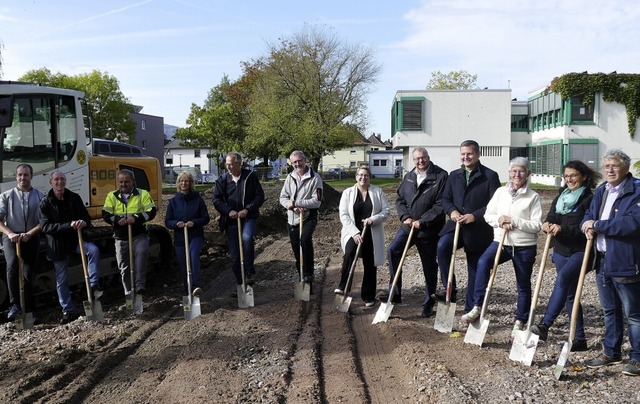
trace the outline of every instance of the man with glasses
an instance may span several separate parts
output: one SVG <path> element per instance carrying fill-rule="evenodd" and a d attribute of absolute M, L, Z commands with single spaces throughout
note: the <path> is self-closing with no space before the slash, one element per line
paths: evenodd
<path fill-rule="evenodd" d="M 323 183 L 319 174 L 306 164 L 306 157 L 302 151 L 296 150 L 290 154 L 290 161 L 293 171 L 287 175 L 279 199 L 282 206 L 287 209 L 287 222 L 291 245 L 296 261 L 296 267 L 299 275 L 301 270 L 303 275 L 303 281 L 311 285 L 311 294 L 313 290 L 312 285 L 314 278 L 314 251 L 312 238 L 317 222 L 318 212 L 322 199 Z M 302 213 L 302 237 L 300 237 L 299 228 L 300 213 Z M 303 259 L 303 268 L 300 268 L 300 249 L 302 249 Z"/>
<path fill-rule="evenodd" d="M 412 153 L 414 169 L 405 175 L 397 190 L 396 208 L 402 225 L 388 248 L 388 257 L 390 278 L 389 291 L 380 295 L 379 300 L 387 303 L 391 286 L 411 230 L 413 226 L 414 233 L 409 245 L 416 245 L 421 261 L 425 278 L 426 288 L 425 298 L 423 305 L 422 316 L 429 317 L 433 315 L 434 298 L 430 297 L 436 292 L 438 268 L 436 258 L 438 235 L 445 223 L 445 213 L 441 204 L 441 199 L 448 176 L 447 172 L 431 162 L 426 147 L 416 147 Z M 400 276 L 396 289 L 393 294 L 392 303 L 401 303 L 402 280 Z"/>
<path fill-rule="evenodd" d="M 628 325 L 628 335 L 631 347 L 629 351 L 629 361 L 623 369 L 623 375 L 640 376 L 640 244 L 638 240 L 640 233 L 640 179 L 633 177 L 629 171 L 631 161 L 629 156 L 620 149 L 611 149 L 603 157 L 604 174 L 606 182 L 598 187 L 582 222 L 582 230 L 588 239 L 593 239 L 596 247 L 596 281 L 604 316 L 605 332 L 603 343 L 603 352 L 600 357 L 586 362 L 587 367 L 595 368 L 622 363 L 622 346 L 624 330 L 624 318 Z"/>

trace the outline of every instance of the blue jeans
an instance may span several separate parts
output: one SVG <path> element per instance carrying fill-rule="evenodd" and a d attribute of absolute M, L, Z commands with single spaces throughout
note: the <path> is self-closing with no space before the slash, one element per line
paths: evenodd
<path fill-rule="evenodd" d="M 603 344 L 603 353 L 610 357 L 620 357 L 624 331 L 623 317 L 627 317 L 629 339 L 631 347 L 629 354 L 630 359 L 640 361 L 640 282 L 628 283 L 622 283 L 608 276 L 603 275 L 605 262 L 602 258 L 597 265 L 598 271 L 596 275 L 599 296 L 604 315 L 605 332 Z"/>
<path fill-rule="evenodd" d="M 191 283 L 192 289 L 199 287 L 200 256 L 200 252 L 205 241 L 204 237 L 196 237 L 189 241 L 189 246 L 191 277 Z M 183 285 L 183 296 L 189 295 L 187 278 L 186 257 L 186 245 L 175 245 L 176 256 L 180 268 Z"/>
<path fill-rule="evenodd" d="M 244 265 L 245 274 L 255 274 L 254 262 L 255 256 L 254 234 L 257 222 L 257 218 L 245 218 L 242 224 L 242 238 Z M 242 284 L 241 265 L 241 261 L 238 234 L 237 219 L 229 220 L 229 224 L 227 228 L 227 235 L 229 251 L 231 258 L 233 271 L 238 285 Z"/>
<path fill-rule="evenodd" d="M 517 305 L 515 313 L 515 320 L 526 322 L 529 315 L 532 294 L 531 289 L 531 276 L 535 259 L 537 246 L 533 245 L 520 247 L 504 246 L 499 259 L 500 264 L 512 260 L 516 276 L 517 292 Z M 499 243 L 495 241 L 493 241 L 479 259 L 475 283 L 474 300 L 474 306 L 482 306 Z"/>
<path fill-rule="evenodd" d="M 413 236 L 409 247 L 415 245 L 418 251 L 421 261 L 426 284 L 425 299 L 423 305 L 434 305 L 435 303 L 431 297 L 436 291 L 437 285 L 438 267 L 436 259 L 437 251 L 437 242 L 430 242 Z M 390 279 L 389 282 L 389 293 L 400 262 L 401 257 L 407 242 L 409 233 L 404 232 L 401 227 L 398 231 L 387 249 L 388 257 Z M 402 285 L 402 274 L 400 274 L 394 293 L 394 297 L 401 297 Z"/>
<path fill-rule="evenodd" d="M 55 270 L 56 282 L 56 286 L 59 302 L 62 309 L 63 313 L 70 313 L 75 312 L 75 308 L 73 304 L 68 284 L 68 258 L 63 260 L 53 262 Z M 83 242 L 84 250 L 88 261 L 87 266 L 89 277 L 89 282 L 91 287 L 98 286 L 100 277 L 99 267 L 100 257 L 100 253 L 98 248 L 95 244 L 87 242 Z M 74 252 L 80 253 L 79 245 Z"/>
<path fill-rule="evenodd" d="M 441 236 L 438 242 L 437 249 L 437 259 L 439 264 L 441 280 L 446 292 L 446 289 L 453 250 L 453 245 L 454 231 Z M 465 312 L 470 311 L 473 307 L 474 291 L 476 274 L 479 259 L 483 253 L 478 251 L 470 252 L 466 251 L 468 277 L 465 301 Z M 452 294 L 457 294 L 457 289 L 456 280 L 454 274 L 452 289 Z M 458 244 L 458 249 L 464 247 L 460 236 Z"/>
<path fill-rule="evenodd" d="M 564 307 L 566 307 L 567 314 L 570 320 L 575 299 L 577 286 L 584 254 L 584 252 L 576 252 L 570 256 L 566 256 L 555 253 L 552 254 L 552 259 L 556 266 L 557 275 L 553 290 L 549 300 L 548 306 L 544 315 L 542 322 L 549 327 L 552 325 Z M 580 305 L 576 320 L 576 324 L 575 339 L 582 340 L 586 339 L 584 328 L 582 306 Z"/>

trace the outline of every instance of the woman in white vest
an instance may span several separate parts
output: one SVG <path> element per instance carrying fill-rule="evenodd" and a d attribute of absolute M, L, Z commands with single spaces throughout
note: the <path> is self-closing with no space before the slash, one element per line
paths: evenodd
<path fill-rule="evenodd" d="M 371 174 L 369 167 L 363 166 L 356 171 L 356 184 L 342 192 L 339 209 L 340 220 L 342 224 L 341 237 L 341 246 L 344 253 L 341 278 L 338 288 L 333 291 L 337 294 L 343 294 L 346 289 L 349 272 L 356 255 L 358 245 L 362 244 L 360 255 L 363 261 L 364 272 L 362 280 L 361 296 L 367 307 L 374 306 L 377 281 L 377 266 L 384 264 L 385 256 L 384 233 L 383 223 L 390 215 L 391 207 L 383 191 L 379 188 L 370 184 Z M 363 235 L 363 229 L 366 224 L 367 230 Z"/>

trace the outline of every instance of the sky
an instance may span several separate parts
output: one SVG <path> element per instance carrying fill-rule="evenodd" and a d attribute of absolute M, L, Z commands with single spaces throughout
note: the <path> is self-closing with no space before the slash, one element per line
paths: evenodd
<path fill-rule="evenodd" d="M 390 111 L 395 91 L 425 89 L 433 71 L 445 72 L 464 70 L 476 75 L 479 88 L 512 89 L 512 98 L 526 100 L 529 92 L 548 85 L 553 78 L 569 72 L 640 73 L 640 2 L 624 0 L 409 0 L 387 1 L 355 0 L 246 0 L 242 1 L 188 0 L 81 1 L 5 0 L 0 5 L 0 36 L 3 80 L 16 80 L 30 70 L 46 67 L 54 73 L 73 75 L 99 70 L 118 79 L 123 93 L 133 104 L 143 106 L 142 113 L 164 117 L 165 124 L 184 127 L 192 104 L 202 105 L 210 89 L 218 85 L 225 74 L 233 81 L 241 76 L 241 63 L 267 55 L 268 45 L 301 31 L 307 23 L 319 26 L 347 43 L 374 49 L 375 61 L 383 67 L 378 82 L 373 85 L 366 99 L 368 122 L 363 134 L 379 133 L 383 140 L 390 139 Z"/>

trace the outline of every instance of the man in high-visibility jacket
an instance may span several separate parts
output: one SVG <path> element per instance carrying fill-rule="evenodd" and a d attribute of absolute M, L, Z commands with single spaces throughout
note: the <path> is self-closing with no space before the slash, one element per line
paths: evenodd
<path fill-rule="evenodd" d="M 145 224 L 154 218 L 157 210 L 154 202 L 148 191 L 135 187 L 135 175 L 131 170 L 123 169 L 117 174 L 118 189 L 109 193 L 106 198 L 102 212 L 105 222 L 113 226 L 117 261 L 121 274 L 125 295 L 130 295 L 133 286 L 136 295 L 145 293 L 146 281 L 147 253 L 149 246 L 149 236 Z M 129 258 L 129 243 L 128 228 L 130 224 L 132 228 L 132 239 L 134 263 L 134 285 L 131 285 Z"/>

